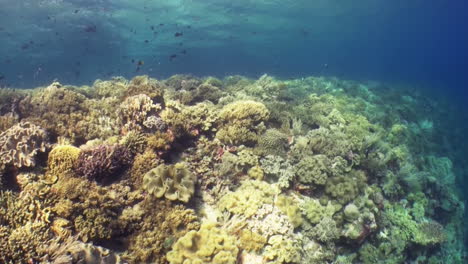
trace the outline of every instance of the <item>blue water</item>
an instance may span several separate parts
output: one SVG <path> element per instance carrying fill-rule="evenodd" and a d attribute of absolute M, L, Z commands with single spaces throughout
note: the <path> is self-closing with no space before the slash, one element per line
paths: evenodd
<path fill-rule="evenodd" d="M 56 78 L 62 81 L 80 84 L 115 75 L 132 76 L 136 73 L 164 77 L 183 72 L 199 75 L 214 75 L 241 74 L 255 77 L 267 73 L 287 78 L 308 75 L 327 75 L 359 80 L 369 79 L 414 84 L 461 94 L 468 79 L 468 28 L 464 18 L 468 3 L 462 0 L 441 1 L 367 0 L 356 2 L 344 1 L 310 1 L 304 0 L 274 1 L 256 1 L 252 0 L 230 1 L 213 0 L 141 1 L 118 0 L 114 1 L 69 0 L 33 1 L 0 0 L 0 37 L 2 41 L 0 53 L 0 73 L 4 78 L 1 85 L 29 87 L 47 83 Z M 145 63 L 138 69 L 138 60 Z M 178 38 L 174 33 L 183 33 Z M 177 57 L 169 59 L 174 53 Z"/>
<path fill-rule="evenodd" d="M 56 79 L 63 83 L 88 84 L 99 78 L 104 79 L 119 75 L 129 78 L 135 75 L 147 74 L 157 78 L 164 78 L 177 73 L 189 73 L 199 76 L 211 75 L 220 77 L 235 74 L 256 77 L 266 73 L 283 78 L 293 78 L 310 75 L 336 76 L 344 79 L 369 80 L 408 85 L 448 97 L 461 105 L 460 111 L 466 111 L 464 102 L 468 99 L 467 85 L 468 81 L 468 2 L 464 0 L 366 0 L 356 1 L 334 0 L 180 0 L 174 1 L 164 0 L 0 0 L 0 87 L 29 88 L 47 84 Z M 468 175 L 459 175 L 459 182 L 466 190 Z M 455 163 L 461 173 L 466 172 L 465 164 Z M 460 120 L 468 120 L 465 112 L 460 112 Z M 458 129 L 466 129 L 467 123 L 460 122 Z M 460 147 L 466 147 L 466 143 L 461 142 Z"/>

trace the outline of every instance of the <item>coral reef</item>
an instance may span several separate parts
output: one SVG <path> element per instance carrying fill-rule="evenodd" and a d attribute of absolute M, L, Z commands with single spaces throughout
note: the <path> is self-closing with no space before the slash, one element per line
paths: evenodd
<path fill-rule="evenodd" d="M 46 87 L 20 91 L 9 89 L 0 91 L 0 262 L 5 263 L 252 263 L 267 264 L 322 263 L 464 263 L 466 259 L 464 236 L 464 204 L 459 192 L 459 177 L 465 173 L 464 162 L 467 150 L 460 147 L 465 137 L 454 125 L 453 112 L 439 98 L 437 103 L 413 91 L 385 86 L 372 82 L 357 82 L 321 77 L 281 80 L 265 74 L 255 81 L 238 75 L 222 79 L 177 75 L 161 81 L 145 76 L 136 76 L 131 81 L 119 76 L 109 80 L 98 80 L 91 86 L 68 86 L 55 82 Z"/>

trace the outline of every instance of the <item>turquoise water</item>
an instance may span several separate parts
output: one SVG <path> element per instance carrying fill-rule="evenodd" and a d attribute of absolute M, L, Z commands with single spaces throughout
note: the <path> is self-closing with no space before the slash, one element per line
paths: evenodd
<path fill-rule="evenodd" d="M 217 0 L 93 0 L 0 0 L 0 241 L 0 262 L 10 263 L 99 263 L 280 263 L 466 263 L 465 207 L 468 172 L 467 159 L 468 110 L 466 106 L 468 73 L 467 1 L 402 1 L 248 0 L 229 1 Z"/>

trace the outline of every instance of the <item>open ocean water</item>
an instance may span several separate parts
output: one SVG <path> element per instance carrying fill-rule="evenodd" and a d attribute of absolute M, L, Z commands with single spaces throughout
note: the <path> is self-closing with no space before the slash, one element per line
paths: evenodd
<path fill-rule="evenodd" d="M 439 1 L 369 0 L 353 1 L 331 0 L 0 0 L 0 263 L 211 263 L 215 264 L 300 263 L 468 263 L 465 204 L 468 196 L 468 104 L 468 1 L 459 0 Z"/>

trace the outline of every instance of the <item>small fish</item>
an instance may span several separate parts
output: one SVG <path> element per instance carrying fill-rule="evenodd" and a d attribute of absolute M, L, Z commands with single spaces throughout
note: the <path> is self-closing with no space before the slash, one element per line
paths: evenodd
<path fill-rule="evenodd" d="M 152 25 L 150 28 L 152 28 L 150 29 L 154 31 L 154 29 L 156 28 Z"/>
<path fill-rule="evenodd" d="M 174 35 L 174 37 L 178 37 L 183 36 L 183 33 L 181 32 L 176 32 Z"/>
<path fill-rule="evenodd" d="M 171 54 L 169 58 L 170 60 L 171 61 L 177 57 L 177 55 L 176 54 L 172 54 L 172 56 Z"/>
<path fill-rule="evenodd" d="M 29 44 L 27 43 L 23 43 L 25 44 L 21 45 L 21 49 L 24 50 L 28 49 L 29 48 Z"/>
<path fill-rule="evenodd" d="M 186 27 L 189 29 L 191 29 L 191 26 L 189 25 Z"/>
<path fill-rule="evenodd" d="M 77 9 L 75 11 L 74 9 L 74 14 L 76 14 L 80 11 Z"/>
<path fill-rule="evenodd" d="M 4 75 L 0 75 L 0 80 L 6 79 L 5 78 L 5 76 Z"/>
<path fill-rule="evenodd" d="M 159 26 L 164 26 L 164 24 L 162 23 L 160 23 Z"/>
<path fill-rule="evenodd" d="M 87 25 L 84 29 L 85 32 L 89 33 L 93 33 L 97 32 L 97 28 L 96 25 L 92 24 L 93 25 Z"/>
<path fill-rule="evenodd" d="M 130 61 L 133 63 L 135 63 L 135 60 L 133 59 Z"/>
<path fill-rule="evenodd" d="M 187 52 L 186 50 L 183 50 L 179 53 L 184 54 L 188 53 Z"/>
<path fill-rule="evenodd" d="M 145 43 L 149 43 L 149 40 L 144 40 Z"/>
<path fill-rule="evenodd" d="M 137 64 L 139 66 L 140 66 L 144 65 L 144 61 L 140 60 L 139 60 Z"/>

